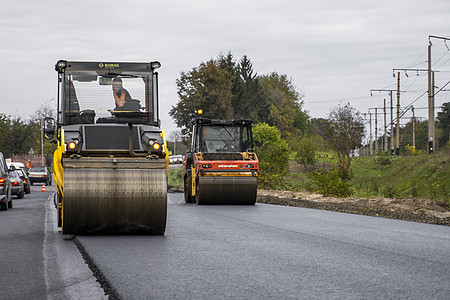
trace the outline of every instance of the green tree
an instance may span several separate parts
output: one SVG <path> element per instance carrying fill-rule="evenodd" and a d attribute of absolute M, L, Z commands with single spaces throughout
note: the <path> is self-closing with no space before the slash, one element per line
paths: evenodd
<path fill-rule="evenodd" d="M 26 154 L 32 147 L 36 149 L 39 144 L 40 128 L 31 122 L 26 122 L 19 116 L 12 117 L 0 113 L 0 148 L 6 157 L 11 157 L 12 154 Z"/>
<path fill-rule="evenodd" d="M 259 182 L 262 187 L 271 188 L 276 188 L 280 183 L 283 177 L 287 174 L 289 167 L 290 150 L 287 142 L 282 139 L 280 131 L 276 128 L 265 123 L 260 123 L 253 126 L 253 133 L 255 150 L 260 162 L 260 173 Z"/>
<path fill-rule="evenodd" d="M 231 119 L 233 115 L 231 101 L 233 96 L 232 91 L 232 78 L 229 72 L 225 69 L 220 67 L 216 61 L 212 60 L 205 63 L 202 62 L 199 67 L 192 69 L 189 73 L 182 72 L 180 77 L 177 81 L 178 95 L 180 100 L 177 105 L 173 106 L 169 113 L 174 119 L 179 128 L 180 126 L 183 137 L 189 135 L 190 129 L 195 110 L 202 109 L 206 112 L 205 117 L 220 119 Z"/>
<path fill-rule="evenodd" d="M 316 141 L 316 137 L 312 136 L 308 137 L 306 137 L 302 138 L 299 144 L 297 151 L 296 157 L 296 161 L 304 166 L 306 171 L 311 171 L 313 168 L 316 162 L 315 158 L 318 146 Z"/>
<path fill-rule="evenodd" d="M 415 126 L 415 140 L 416 150 L 420 150 L 427 151 L 428 139 L 428 121 L 416 121 Z M 410 121 L 404 125 L 406 126 L 401 127 L 400 132 L 401 137 L 400 148 L 402 154 L 405 154 L 407 145 L 413 145 L 413 123 L 414 122 Z"/>
<path fill-rule="evenodd" d="M 233 118 L 238 119 L 250 119 L 256 122 L 263 122 L 268 120 L 269 116 L 269 106 L 268 99 L 265 94 L 258 75 L 254 70 L 251 60 L 245 55 L 237 63 L 233 58 L 231 52 L 226 56 L 220 55 L 218 59 L 218 64 L 230 73 L 232 77 L 233 86 L 232 88 L 233 96 L 232 100 L 233 114 Z"/>
<path fill-rule="evenodd" d="M 360 113 L 354 108 L 349 103 L 344 106 L 340 105 L 331 109 L 328 120 L 328 140 L 330 144 L 335 150 L 338 156 L 338 160 L 337 171 L 342 180 L 348 180 L 352 178 L 353 174 L 351 168 L 351 151 L 362 146 L 362 140 L 364 136 L 364 121 Z"/>
<path fill-rule="evenodd" d="M 301 135 L 307 130 L 308 116 L 302 109 L 303 102 L 302 100 L 302 96 L 297 90 L 291 79 L 288 79 L 287 75 L 280 75 L 275 72 L 270 73 L 272 74 L 261 76 L 261 83 L 264 88 L 270 104 L 268 120 L 265 121 L 272 126 L 276 126 L 280 131 L 283 137 L 288 137 L 292 135 Z"/>
<path fill-rule="evenodd" d="M 307 131 L 309 135 L 317 135 L 321 136 L 326 142 L 327 138 L 327 129 L 328 125 L 327 124 L 328 120 L 321 118 L 311 118 L 309 122 L 308 127 L 308 131 Z"/>
<path fill-rule="evenodd" d="M 251 60 L 245 55 L 237 62 L 230 51 L 227 55 L 220 54 L 216 60 L 212 59 L 206 63 L 201 63 L 199 67 L 193 68 L 189 73 L 182 72 L 177 82 L 179 102 L 173 107 L 169 113 L 181 129 L 184 139 L 189 135 L 191 121 L 196 110 L 202 108 L 206 117 L 220 119 L 251 119 L 256 122 L 265 122 L 280 129 L 283 137 L 296 136 L 301 136 L 306 130 L 308 122 L 308 115 L 302 109 L 303 104 L 301 95 L 292 82 L 286 75 L 279 75 L 274 72 L 266 76 L 258 76 L 253 67 Z"/>
<path fill-rule="evenodd" d="M 441 135 L 437 137 L 440 144 L 441 145 L 445 145 L 446 142 L 450 140 L 450 102 L 449 102 L 442 104 L 442 111 L 437 113 L 437 127 L 442 129 L 443 130 Z"/>

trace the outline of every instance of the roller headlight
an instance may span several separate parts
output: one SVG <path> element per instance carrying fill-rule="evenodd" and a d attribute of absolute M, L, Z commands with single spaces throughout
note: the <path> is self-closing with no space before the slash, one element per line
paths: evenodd
<path fill-rule="evenodd" d="M 159 143 L 155 142 L 154 142 L 152 146 L 153 149 L 157 151 L 161 150 L 161 145 Z"/>
<path fill-rule="evenodd" d="M 78 140 L 75 139 L 71 141 L 66 144 L 67 150 L 67 151 L 72 152 L 76 152 L 78 149 L 79 144 Z"/>
<path fill-rule="evenodd" d="M 68 143 L 68 149 L 73 150 L 76 148 L 77 144 L 74 142 L 72 141 Z"/>

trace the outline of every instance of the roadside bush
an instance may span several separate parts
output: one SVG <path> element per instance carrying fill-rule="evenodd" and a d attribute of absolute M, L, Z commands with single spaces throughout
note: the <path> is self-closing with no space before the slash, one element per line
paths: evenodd
<path fill-rule="evenodd" d="M 392 159 L 387 157 L 381 156 L 379 156 L 375 158 L 375 163 L 383 166 L 387 166 L 391 164 L 392 163 Z"/>
<path fill-rule="evenodd" d="M 276 189 L 281 185 L 282 179 L 287 173 L 289 168 L 289 161 L 291 152 L 287 142 L 282 139 L 280 131 L 275 127 L 270 126 L 265 123 L 260 123 L 253 126 L 253 134 L 255 145 L 255 152 L 260 160 L 259 168 L 260 166 L 259 182 L 259 186 L 265 188 Z"/>
<path fill-rule="evenodd" d="M 182 168 L 179 168 L 175 169 L 169 169 L 168 176 L 168 185 L 171 186 L 182 186 L 183 184 L 182 172 L 183 170 Z"/>
<path fill-rule="evenodd" d="M 333 168 L 332 170 L 328 172 L 316 171 L 307 173 L 307 176 L 312 180 L 312 184 L 307 185 L 307 190 L 311 192 L 318 193 L 326 195 L 330 195 L 338 197 L 346 197 L 351 196 L 354 192 L 349 183 L 341 179 L 337 171 Z"/>
<path fill-rule="evenodd" d="M 422 150 L 418 150 L 408 144 L 409 145 L 405 146 L 405 151 L 406 149 L 405 155 L 409 156 L 413 156 L 422 154 Z"/>
<path fill-rule="evenodd" d="M 399 194 L 395 186 L 390 184 L 385 187 L 382 192 L 383 196 L 389 198 L 394 198 L 399 197 Z"/>
<path fill-rule="evenodd" d="M 304 166 L 306 171 L 311 171 L 313 168 L 316 162 L 316 157 L 315 159 L 317 149 L 317 145 L 315 140 L 314 137 L 306 137 L 302 138 L 298 146 L 297 153 L 295 159 L 298 163 L 303 165 Z"/>

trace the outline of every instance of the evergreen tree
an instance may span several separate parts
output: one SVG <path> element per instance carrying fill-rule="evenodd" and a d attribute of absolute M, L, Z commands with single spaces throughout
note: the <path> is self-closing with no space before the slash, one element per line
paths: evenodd
<path fill-rule="evenodd" d="M 177 79 L 178 95 L 180 100 L 175 107 L 174 105 L 169 113 L 175 120 L 177 124 L 182 130 L 182 134 L 185 138 L 189 133 L 194 115 L 198 109 L 202 109 L 205 113 L 205 117 L 217 119 L 231 119 L 233 115 L 233 111 L 231 101 L 233 96 L 232 91 L 232 78 L 229 72 L 225 69 L 220 67 L 216 61 L 211 60 L 206 63 L 202 62 L 199 67 L 193 69 L 187 73 L 182 72 L 181 77 Z"/>

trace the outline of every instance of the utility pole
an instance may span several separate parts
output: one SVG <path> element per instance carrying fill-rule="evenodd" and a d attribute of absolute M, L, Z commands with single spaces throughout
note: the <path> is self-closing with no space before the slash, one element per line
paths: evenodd
<path fill-rule="evenodd" d="M 43 132 L 43 117 L 42 115 L 40 119 L 41 135 L 41 167 L 44 167 L 44 149 L 43 142 L 44 144 L 43 137 L 44 133 Z"/>
<path fill-rule="evenodd" d="M 433 94 L 434 86 L 433 78 L 434 73 L 432 73 L 431 66 L 431 43 L 429 43 L 428 48 L 428 152 L 433 154 L 434 150 L 434 127 L 434 92 Z"/>
<path fill-rule="evenodd" d="M 378 153 L 378 134 L 377 119 L 378 119 L 377 108 L 375 108 L 375 155 L 379 154 Z"/>
<path fill-rule="evenodd" d="M 392 91 L 388 94 L 390 94 L 390 110 L 391 122 L 390 126 L 391 132 L 391 155 L 394 155 L 394 139 L 393 122 L 393 102 Z"/>
<path fill-rule="evenodd" d="M 386 111 L 386 99 L 384 99 L 384 106 L 383 110 L 384 114 L 384 140 L 383 151 L 386 152 L 388 151 L 388 147 L 387 132 L 387 128 Z"/>
<path fill-rule="evenodd" d="M 407 71 L 414 71 L 418 73 L 421 72 L 430 71 L 428 70 L 432 67 L 429 65 L 429 69 L 424 69 L 404 68 L 397 68 L 393 69 L 393 75 L 395 78 L 395 71 L 398 71 L 397 76 L 397 116 L 396 137 L 396 155 L 400 155 L 400 138 L 399 134 L 400 114 L 400 92 L 401 94 L 400 87 L 400 71 L 405 71 L 406 76 L 408 76 Z M 430 57 L 430 52 L 429 55 Z M 403 116 L 404 112 L 402 115 Z"/>
<path fill-rule="evenodd" d="M 435 102 L 434 95 L 435 97 L 434 88 L 434 79 L 435 71 L 432 71 L 431 56 L 431 49 L 432 45 L 431 38 L 444 40 L 445 44 L 450 38 L 443 37 L 437 36 L 429 35 L 428 52 L 428 70 L 427 68 L 428 74 L 428 152 L 433 153 L 436 149 L 435 123 L 435 108 L 434 106 Z"/>
<path fill-rule="evenodd" d="M 400 134 L 399 132 L 400 120 L 399 116 L 400 112 L 400 72 L 398 72 L 397 81 L 397 117 L 396 136 L 396 154 L 397 156 L 400 155 Z"/>
<path fill-rule="evenodd" d="M 371 114 L 369 109 L 369 119 L 370 127 L 369 125 L 370 130 L 369 141 L 369 155 L 371 156 L 373 155 L 372 138 L 372 129 Z"/>
<path fill-rule="evenodd" d="M 391 106 L 391 110 L 390 114 L 391 114 L 390 134 L 391 154 L 392 155 L 394 155 L 395 150 L 394 143 L 394 136 L 393 123 L 394 125 L 393 118 L 393 101 L 392 94 L 394 91 L 398 91 L 399 90 L 387 89 L 372 89 L 370 90 L 371 96 L 373 95 L 372 92 L 389 92 Z M 386 152 L 388 148 L 387 138 L 386 136 Z M 394 76 L 395 78 L 395 74 L 394 72 Z"/>
<path fill-rule="evenodd" d="M 413 135 L 412 133 L 413 139 L 413 147 L 414 151 L 416 149 L 415 140 L 415 118 L 414 107 L 412 107 L 412 112 L 413 116 L 412 119 Z"/>

